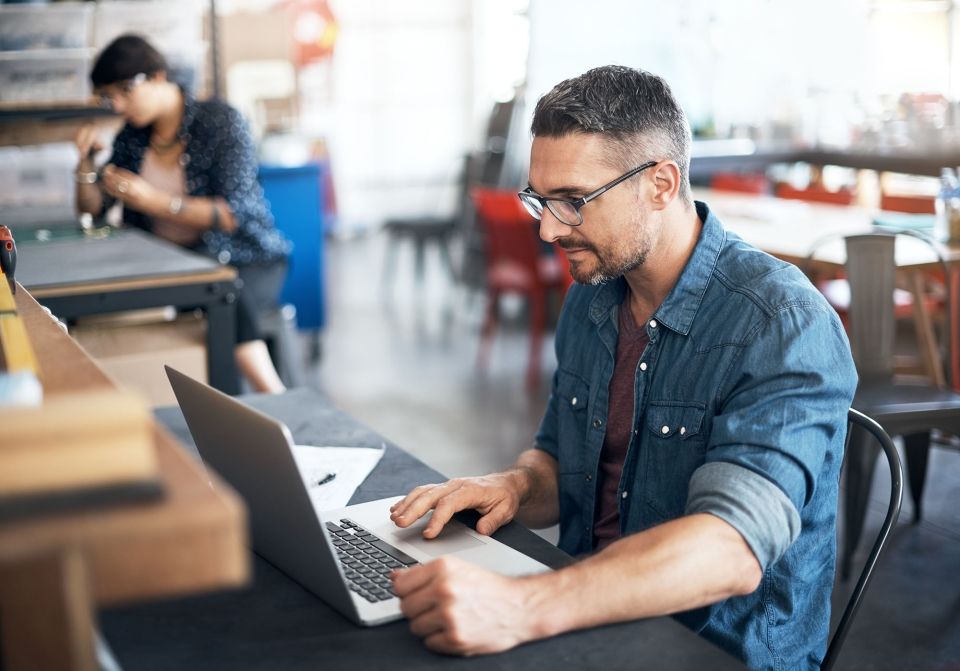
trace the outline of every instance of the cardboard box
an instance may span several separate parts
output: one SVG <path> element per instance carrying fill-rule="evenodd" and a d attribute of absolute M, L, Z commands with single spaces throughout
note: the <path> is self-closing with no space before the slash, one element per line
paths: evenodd
<path fill-rule="evenodd" d="M 206 322 L 202 316 L 180 315 L 173 319 L 164 319 L 162 313 L 156 321 L 144 321 L 126 316 L 115 317 L 109 320 L 86 321 L 71 329 L 71 335 L 120 386 L 135 389 L 145 396 L 153 407 L 176 405 L 176 400 L 164 371 L 164 365 L 169 365 L 189 376 L 207 382 L 206 337 Z"/>

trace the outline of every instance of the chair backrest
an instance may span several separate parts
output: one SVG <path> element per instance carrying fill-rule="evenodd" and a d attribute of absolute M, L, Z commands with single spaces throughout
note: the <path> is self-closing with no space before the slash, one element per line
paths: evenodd
<path fill-rule="evenodd" d="M 899 516 L 903 493 L 903 469 L 897 450 L 890 437 L 877 422 L 852 408 L 848 412 L 847 444 L 849 445 L 851 432 L 857 430 L 867 432 L 873 436 L 886 456 L 890 470 L 891 490 L 886 516 L 837 627 L 831 638 L 821 669 L 825 671 L 832 669 L 835 663 L 858 610 L 865 592 L 872 578 L 877 561 Z"/>
<path fill-rule="evenodd" d="M 842 189 L 838 191 L 828 191 L 821 187 L 809 187 L 805 189 L 797 189 L 786 183 L 779 183 L 775 189 L 775 195 L 780 198 L 786 199 L 807 201 L 846 206 L 852 204 L 854 199 L 854 193 L 847 189 Z"/>
<path fill-rule="evenodd" d="M 716 190 L 755 194 L 768 194 L 771 189 L 770 182 L 764 173 L 747 173 L 719 172 L 713 174 L 710 179 L 710 188 Z"/>
<path fill-rule="evenodd" d="M 935 207 L 935 198 L 931 196 L 907 195 L 901 195 L 881 193 L 880 206 L 881 210 L 888 211 L 921 214 L 934 214 L 936 210 Z"/>
<path fill-rule="evenodd" d="M 476 210 L 477 222 L 483 231 L 486 244 L 486 262 L 488 268 L 504 263 L 512 263 L 519 267 L 530 271 L 534 277 L 538 276 L 539 240 L 536 231 L 536 223 L 524 208 L 515 191 L 482 187 L 475 187 L 470 191 Z"/>
<path fill-rule="evenodd" d="M 896 277 L 895 251 L 898 238 L 910 238 L 913 244 L 925 246 L 929 251 L 929 260 L 947 276 L 947 266 L 937 244 L 925 235 L 911 230 L 873 233 L 846 237 L 846 267 L 850 290 L 849 331 L 851 346 L 859 375 L 863 378 L 879 378 L 892 376 L 895 332 L 894 305 L 894 292 Z M 950 343 L 955 313 L 950 311 L 950 318 L 945 321 L 943 343 Z M 952 289 L 948 284 L 946 288 L 949 295 Z M 941 361 L 950 356 L 949 352 Z"/>

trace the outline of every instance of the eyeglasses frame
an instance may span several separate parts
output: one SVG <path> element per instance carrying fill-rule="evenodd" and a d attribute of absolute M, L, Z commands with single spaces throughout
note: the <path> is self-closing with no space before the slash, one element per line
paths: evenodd
<path fill-rule="evenodd" d="M 147 74 L 140 72 L 127 80 L 123 81 L 121 88 L 121 92 L 116 94 L 96 94 L 99 99 L 100 106 L 107 109 L 112 109 L 114 98 L 121 97 L 128 98 L 134 89 L 147 80 Z"/>
<path fill-rule="evenodd" d="M 525 198 L 531 198 L 539 202 L 541 207 L 540 216 L 535 218 L 542 221 L 542 209 L 549 209 L 556 219 L 567 226 L 576 227 L 582 225 L 583 219 L 580 210 L 583 206 L 630 178 L 651 167 L 656 165 L 661 161 L 649 161 L 628 171 L 622 175 L 586 195 L 578 199 L 548 198 L 538 194 L 529 186 L 517 194 L 521 201 L 527 206 Z M 549 205 L 553 201 L 566 203 L 573 207 L 579 221 L 574 224 L 563 221 Z"/>

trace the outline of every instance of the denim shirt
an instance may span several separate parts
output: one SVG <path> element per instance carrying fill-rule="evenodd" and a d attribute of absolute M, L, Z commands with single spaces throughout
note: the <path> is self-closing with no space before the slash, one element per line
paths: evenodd
<path fill-rule="evenodd" d="M 193 249 L 215 259 L 221 263 L 242 266 L 253 264 L 270 264 L 285 258 L 292 248 L 290 242 L 277 230 L 257 177 L 258 163 L 253 139 L 241 114 L 226 103 L 215 100 L 198 102 L 183 90 L 184 112 L 178 135 L 185 147 L 180 159 L 185 175 L 187 195 L 202 197 L 222 197 L 229 206 L 237 226 L 234 232 L 206 230 Z M 119 167 L 138 174 L 148 147 L 152 127 L 138 128 L 127 123 L 116 136 L 110 162 Z M 153 228 L 151 220 L 141 213 L 124 207 L 124 223 L 149 231 Z M 104 194 L 104 212 L 117 201 Z"/>
<path fill-rule="evenodd" d="M 636 370 L 633 433 L 619 485 L 621 535 L 638 532 L 684 515 L 692 475 L 703 464 L 725 463 L 748 469 L 771 482 L 788 497 L 800 515 L 800 532 L 792 544 L 764 569 L 757 591 L 676 616 L 680 621 L 756 669 L 817 669 L 826 649 L 835 561 L 835 519 L 847 413 L 858 381 L 846 336 L 835 312 L 796 267 L 756 250 L 725 229 L 704 203 L 695 203 L 703 225 L 698 242 L 676 285 L 645 326 L 650 339 Z M 597 495 L 598 463 L 604 436 L 618 333 L 618 310 L 628 290 L 623 277 L 598 286 L 573 285 L 565 302 L 555 337 L 558 365 L 549 402 L 535 445 L 558 459 L 561 549 L 574 555 L 590 553 Z"/>

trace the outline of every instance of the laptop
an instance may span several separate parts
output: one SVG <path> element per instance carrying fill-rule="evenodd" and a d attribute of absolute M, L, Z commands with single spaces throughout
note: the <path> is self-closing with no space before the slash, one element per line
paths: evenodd
<path fill-rule="evenodd" d="M 389 507 L 403 497 L 382 499 L 334 510 L 315 510 L 307 488 L 320 485 L 308 481 L 296 465 L 290 431 L 284 424 L 166 365 L 167 375 L 204 464 L 218 473 L 242 495 L 249 508 L 254 551 L 356 624 L 373 626 L 402 618 L 388 575 L 392 569 L 428 562 L 440 556 L 453 555 L 504 575 L 515 576 L 548 571 L 549 567 L 452 519 L 436 539 L 428 540 L 421 536 L 429 515 L 406 529 L 397 528 L 389 518 Z"/>

